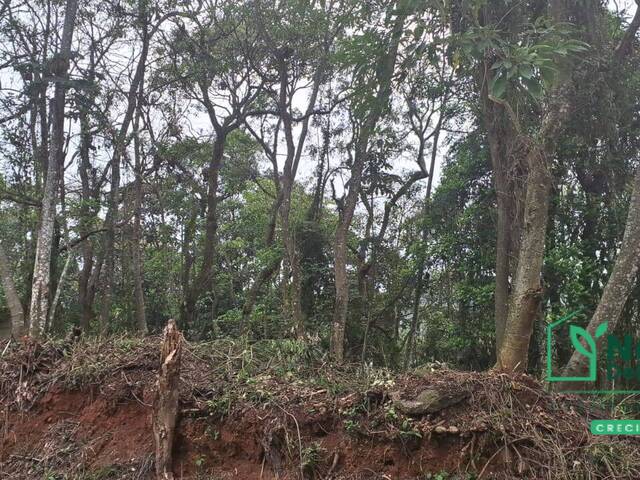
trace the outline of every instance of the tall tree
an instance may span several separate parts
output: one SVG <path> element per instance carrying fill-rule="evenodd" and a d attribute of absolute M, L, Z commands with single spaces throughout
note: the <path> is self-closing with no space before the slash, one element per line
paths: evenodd
<path fill-rule="evenodd" d="M 144 77 L 147 66 L 147 61 L 152 37 L 160 28 L 167 16 L 162 16 L 150 27 L 150 17 L 146 0 L 141 0 L 138 4 L 136 16 L 141 45 L 133 76 L 126 95 L 125 112 L 122 121 L 114 134 L 113 143 L 113 151 L 110 162 L 111 174 L 110 190 L 107 201 L 107 212 L 105 220 L 105 243 L 104 248 L 105 262 L 102 280 L 103 284 L 102 301 L 100 313 L 100 326 L 103 331 L 107 330 L 111 310 L 116 258 L 115 250 L 116 232 L 120 199 L 121 164 L 129 141 L 128 132 L 135 115 L 140 86 L 144 81 Z"/>
<path fill-rule="evenodd" d="M 361 123 L 356 129 L 353 140 L 354 148 L 353 160 L 350 170 L 351 174 L 346 194 L 340 202 L 339 209 L 340 218 L 336 230 L 334 241 L 334 269 L 336 293 L 331 336 L 331 353 L 334 360 L 341 363 L 344 359 L 344 344 L 349 302 L 349 283 L 347 271 L 347 237 L 351 224 L 359 195 L 363 172 L 369 152 L 370 142 L 374 136 L 377 124 L 387 109 L 392 90 L 392 82 L 399 48 L 407 18 L 411 12 L 412 2 L 399 0 L 389 6 L 385 14 L 390 29 L 376 52 L 375 71 L 373 78 L 367 86 L 373 91 L 361 107 Z M 365 82 L 365 79 L 356 77 L 355 82 Z"/>
<path fill-rule="evenodd" d="M 30 334 L 37 337 L 43 333 L 47 321 L 50 296 L 50 264 L 51 258 L 59 172 L 64 140 L 64 128 L 66 81 L 68 74 L 75 21 L 77 10 L 77 0 L 67 0 L 66 4 L 63 29 L 58 52 L 51 63 L 51 72 L 55 82 L 54 97 L 52 101 L 51 132 L 48 161 L 46 173 L 36 251 L 31 299 L 30 316 Z"/>
<path fill-rule="evenodd" d="M 252 60 L 261 61 L 259 52 L 255 50 L 255 33 L 245 20 L 243 10 L 231 4 L 215 5 L 189 11 L 188 16 L 200 19 L 192 24 L 179 20 L 171 42 L 166 45 L 170 55 L 170 64 L 165 68 L 179 79 L 184 98 L 196 101 L 204 111 L 213 131 L 210 157 L 205 173 L 207 182 L 205 205 L 203 210 L 205 227 L 202 251 L 200 255 L 200 267 L 191 279 L 187 276 L 184 280 L 190 283 L 184 288 L 186 293 L 181 310 L 181 321 L 185 329 L 191 327 L 197 315 L 196 307 L 198 302 L 205 293 L 211 294 L 211 310 L 215 312 L 216 297 L 214 285 L 218 228 L 220 173 L 229 136 L 242 125 L 261 89 L 262 79 L 256 77 Z"/>

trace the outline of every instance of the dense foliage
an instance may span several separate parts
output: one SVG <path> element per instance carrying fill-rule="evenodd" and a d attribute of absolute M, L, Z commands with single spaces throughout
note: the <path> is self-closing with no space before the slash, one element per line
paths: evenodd
<path fill-rule="evenodd" d="M 28 321 L 49 161 L 55 159 L 57 171 L 46 332 L 59 335 L 76 325 L 94 333 L 161 329 L 169 318 L 176 318 L 191 339 L 247 336 L 255 340 L 297 337 L 329 347 L 342 299 L 347 298 L 345 358 L 394 367 L 438 361 L 476 370 L 496 363 L 496 262 L 501 228 L 512 228 L 512 252 L 526 244 L 527 186 L 535 167 L 526 162 L 538 141 L 550 175 L 541 294 L 530 344 L 529 368 L 542 369 L 545 324 L 580 308 L 585 322 L 595 311 L 617 257 L 625 229 L 640 144 L 640 62 L 631 9 L 613 11 L 600 2 L 567 2 L 567 12 L 555 12 L 556 2 L 466 1 L 455 2 L 322 0 L 172 2 L 165 0 L 92 0 L 78 4 L 68 69 L 57 76 L 63 22 L 75 2 L 13 0 L 0 4 L 0 244 L 7 257 L 7 270 Z M 510 198 L 507 227 L 499 221 L 501 187 L 494 147 L 498 139 L 515 138 L 505 147 Z M 637 332 L 640 312 L 640 287 L 636 279 L 617 328 Z M 54 88 L 64 89 L 64 141 L 59 152 L 52 148 Z M 553 141 L 546 142 L 545 118 L 560 95 L 571 113 L 557 121 Z M 0 323 L 11 329 L 7 288 L 0 290 Z M 340 248 L 345 248 L 347 292 L 341 292 Z M 507 282 L 511 294 L 517 290 L 513 252 Z M 555 346 L 561 364 L 571 356 L 570 343 Z"/>

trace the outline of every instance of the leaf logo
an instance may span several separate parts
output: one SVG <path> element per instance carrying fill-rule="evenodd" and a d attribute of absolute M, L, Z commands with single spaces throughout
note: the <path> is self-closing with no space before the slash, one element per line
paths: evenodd
<path fill-rule="evenodd" d="M 596 340 L 583 328 L 575 325 L 571 325 L 569 330 L 571 342 L 574 348 L 579 352 L 590 360 L 590 364 L 596 362 L 597 352 Z M 607 329 L 607 321 L 598 326 L 595 332 L 595 339 L 599 338 L 604 335 Z"/>
<path fill-rule="evenodd" d="M 569 325 L 569 334 L 571 343 L 574 349 L 588 360 L 588 374 L 581 376 L 557 376 L 553 374 L 552 363 L 553 354 L 552 351 L 552 335 L 553 329 L 558 327 L 578 314 L 580 310 L 571 313 L 552 323 L 547 326 L 547 379 L 551 382 L 562 382 L 571 381 L 576 382 L 595 381 L 597 376 L 597 340 L 606 333 L 608 326 L 608 322 L 604 322 L 597 327 L 593 335 L 585 329 L 576 325 Z"/>

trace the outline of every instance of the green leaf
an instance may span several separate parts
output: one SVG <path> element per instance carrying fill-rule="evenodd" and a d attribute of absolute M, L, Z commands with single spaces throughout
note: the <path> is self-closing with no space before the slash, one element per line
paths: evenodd
<path fill-rule="evenodd" d="M 543 94 L 543 90 L 542 86 L 539 81 L 535 79 L 523 78 L 521 80 L 527 91 L 530 94 L 537 99 L 541 98 Z"/>
<path fill-rule="evenodd" d="M 493 78 L 489 86 L 489 88 L 491 95 L 497 98 L 501 98 L 504 94 L 506 90 L 507 84 L 507 79 L 503 71 Z"/>
<path fill-rule="evenodd" d="M 520 76 L 527 79 L 531 79 L 533 76 L 533 69 L 531 65 L 520 65 L 518 69 L 519 73 Z"/>
<path fill-rule="evenodd" d="M 593 357 L 596 353 L 596 345 L 595 341 L 588 332 L 584 329 L 575 325 L 571 325 L 569 330 L 571 342 L 574 348 L 579 352 L 585 356 L 589 358 Z M 580 340 L 580 336 L 585 342 L 589 346 L 590 350 L 587 350 Z"/>
<path fill-rule="evenodd" d="M 606 331 L 608 326 L 608 322 L 604 322 L 598 326 L 595 332 L 595 336 L 596 338 L 600 338 Z"/>
<path fill-rule="evenodd" d="M 541 77 L 544 83 L 548 85 L 552 83 L 555 77 L 555 69 L 550 67 L 540 67 L 540 69 Z"/>

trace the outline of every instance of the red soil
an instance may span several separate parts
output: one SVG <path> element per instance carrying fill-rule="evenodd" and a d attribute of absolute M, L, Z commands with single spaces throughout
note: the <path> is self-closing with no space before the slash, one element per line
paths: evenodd
<path fill-rule="evenodd" d="M 201 478 L 197 475 L 205 473 L 216 476 L 205 478 L 273 479 L 301 478 L 300 463 L 297 446 L 301 442 L 304 448 L 313 448 L 318 454 L 313 463 L 303 458 L 310 465 L 304 469 L 304 478 L 323 478 L 330 470 L 344 478 L 382 478 L 407 479 L 443 470 L 453 471 L 458 465 L 458 453 L 462 445 L 458 437 L 448 436 L 429 442 L 393 442 L 363 438 L 345 431 L 341 420 L 325 410 L 311 413 L 303 408 L 285 412 L 248 407 L 223 420 L 211 416 L 181 417 L 175 447 L 175 473 L 177 478 Z M 141 476 L 133 476 L 153 454 L 150 407 L 141 403 L 150 396 L 145 395 L 138 400 L 116 401 L 106 398 L 94 389 L 87 391 L 61 391 L 57 388 L 49 392 L 27 412 L 3 411 L 5 436 L 1 442 L 0 459 L 5 473 L 16 479 L 41 478 L 39 464 L 45 463 L 66 471 L 106 472 L 108 478 L 153 478 L 150 471 Z M 110 477 L 109 470 L 130 470 Z M 72 450 L 72 455 L 66 459 L 64 449 Z"/>

